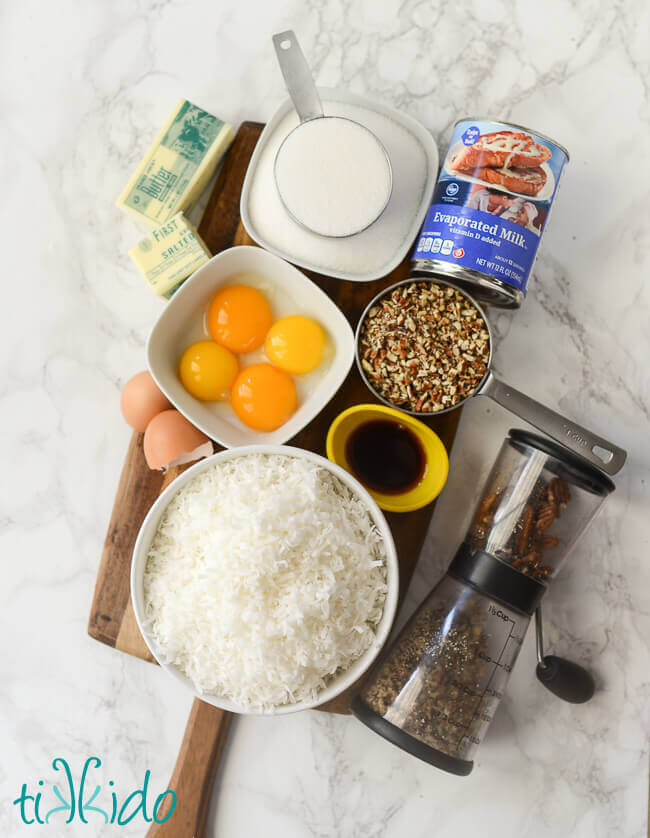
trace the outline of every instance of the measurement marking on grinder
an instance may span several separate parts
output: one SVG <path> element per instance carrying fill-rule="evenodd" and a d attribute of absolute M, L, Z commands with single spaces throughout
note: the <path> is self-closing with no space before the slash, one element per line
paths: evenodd
<path fill-rule="evenodd" d="M 486 695 L 489 689 L 493 697 L 499 700 L 502 694 L 495 695 L 497 691 L 490 690 L 490 685 L 497 671 L 497 667 L 502 668 L 505 672 L 510 672 L 512 667 L 501 664 L 500 662 L 511 639 L 519 640 L 518 636 L 513 634 L 516 623 L 509 617 L 503 614 L 504 622 L 511 623 L 509 632 L 505 639 L 498 658 L 495 662 L 487 656 L 479 654 L 478 656 L 487 661 L 491 661 L 494 665 L 493 670 L 482 693 L 478 694 L 479 698 L 476 707 L 468 724 L 463 726 L 464 730 L 469 729 L 475 718 L 479 717 L 484 721 L 491 721 L 492 716 L 488 713 L 484 713 L 485 719 L 481 714 L 481 708 Z M 461 744 L 466 737 L 474 744 L 480 744 L 480 738 L 463 733 L 459 739 L 455 750 L 460 752 Z"/>

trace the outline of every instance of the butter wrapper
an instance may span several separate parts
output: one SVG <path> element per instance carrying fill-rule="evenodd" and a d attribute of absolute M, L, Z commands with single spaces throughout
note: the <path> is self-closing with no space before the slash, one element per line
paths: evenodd
<path fill-rule="evenodd" d="M 210 252 L 191 223 L 179 212 L 167 223 L 153 230 L 136 245 L 129 250 L 129 254 L 134 263 L 154 292 L 168 300 L 177 288 L 193 273 L 211 258 Z"/>
<path fill-rule="evenodd" d="M 196 200 L 205 188 L 217 165 L 230 145 L 234 136 L 232 126 L 186 100 L 180 100 L 167 122 L 158 134 L 124 190 L 117 201 L 117 206 L 146 224 L 149 228 L 156 228 L 170 221 L 178 212 L 187 210 Z"/>

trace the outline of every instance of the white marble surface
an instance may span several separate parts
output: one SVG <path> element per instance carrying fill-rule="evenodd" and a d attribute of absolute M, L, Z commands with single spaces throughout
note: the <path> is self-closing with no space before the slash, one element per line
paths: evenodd
<path fill-rule="evenodd" d="M 0 44 L 2 74 L 0 140 L 4 270 L 0 419 L 3 458 L 0 523 L 3 568 L 0 673 L 0 830 L 3 835 L 145 835 L 142 822 L 117 830 L 90 824 L 21 827 L 12 803 L 23 783 L 51 777 L 50 760 L 66 755 L 76 773 L 87 755 L 101 755 L 105 773 L 123 792 L 135 788 L 149 767 L 155 789 L 166 786 L 191 702 L 159 669 L 100 646 L 86 636 L 86 623 L 100 551 L 129 434 L 119 414 L 118 395 L 123 381 L 143 366 L 143 341 L 161 306 L 134 271 L 126 252 L 139 233 L 112 203 L 176 98 L 185 95 L 233 122 L 267 118 L 285 95 L 271 47 L 272 32 L 295 27 L 321 84 L 340 85 L 387 100 L 425 123 L 443 148 L 455 118 L 476 112 L 532 125 L 567 144 L 572 156 L 522 311 L 496 315 L 498 371 L 507 379 L 627 447 L 630 459 L 601 515 L 580 544 L 547 599 L 548 648 L 576 657 L 596 671 L 600 690 L 589 705 L 575 708 L 555 700 L 534 681 L 534 649 L 529 635 L 502 706 L 467 780 L 446 775 L 396 750 L 355 721 L 311 712 L 287 718 L 236 721 L 214 792 L 210 836 L 339 836 L 462 836 L 476 833 L 503 838 L 639 838 L 646 834 L 648 776 L 650 589 L 648 479 L 650 281 L 648 202 L 650 135 L 647 4 L 643 2 L 464 0 L 451 4 L 389 0 L 284 2 L 100 2 L 23 0 L 3 5 Z M 452 459 L 452 476 L 440 503 L 406 607 L 410 609 L 442 572 L 461 533 L 476 492 L 512 419 L 480 398 L 466 409 Z"/>

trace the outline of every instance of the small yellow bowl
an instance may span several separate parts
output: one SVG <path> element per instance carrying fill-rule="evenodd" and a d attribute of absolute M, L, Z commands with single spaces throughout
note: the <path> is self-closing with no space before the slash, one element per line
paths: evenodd
<path fill-rule="evenodd" d="M 421 508 L 430 503 L 439 495 L 447 480 L 449 464 L 446 450 L 436 433 L 421 421 L 401 411 L 386 406 L 374 404 L 360 404 L 347 409 L 338 415 L 329 428 L 326 443 L 326 451 L 328 459 L 345 469 L 356 477 L 347 459 L 345 452 L 347 440 L 352 432 L 363 423 L 375 419 L 391 419 L 412 431 L 420 441 L 425 452 L 426 459 L 425 472 L 420 482 L 411 490 L 397 494 L 387 494 L 376 492 L 368 486 L 364 486 L 382 510 L 394 512 L 410 512 Z"/>

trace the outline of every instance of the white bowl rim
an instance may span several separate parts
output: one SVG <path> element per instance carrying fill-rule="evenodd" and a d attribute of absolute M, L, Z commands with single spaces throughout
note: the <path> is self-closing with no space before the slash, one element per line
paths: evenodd
<path fill-rule="evenodd" d="M 328 277 L 355 282 L 371 282 L 390 274 L 403 260 L 414 245 L 430 205 L 437 179 L 440 159 L 437 144 L 431 132 L 415 117 L 379 99 L 355 93 L 344 88 L 316 86 L 322 98 L 330 98 L 337 102 L 365 106 L 393 119 L 409 129 L 423 145 L 428 164 L 427 180 L 422 200 L 410 229 L 412 234 L 406 237 L 407 245 L 397 250 L 395 256 L 379 269 L 362 274 L 327 269 L 304 260 L 294 258 L 289 254 L 275 247 L 258 232 L 251 220 L 248 208 L 252 178 L 258 164 L 258 159 L 266 143 L 265 134 L 269 135 L 278 123 L 294 106 L 290 98 L 283 101 L 266 123 L 249 161 L 240 197 L 240 218 L 247 233 L 260 246 L 274 255 L 292 263 L 296 266 Z"/>
<path fill-rule="evenodd" d="M 392 628 L 397 610 L 399 590 L 399 565 L 393 536 L 383 512 L 364 487 L 350 474 L 341 467 L 315 452 L 293 446 L 257 444 L 226 449 L 197 462 L 172 481 L 156 500 L 146 515 L 138 533 L 132 556 L 130 578 L 131 601 L 138 627 L 148 648 L 161 667 L 193 693 L 195 697 L 221 709 L 243 715 L 263 716 L 282 715 L 318 707 L 338 696 L 358 680 L 372 665 L 385 644 Z M 190 679 L 175 666 L 164 661 L 146 627 L 143 606 L 142 580 L 149 547 L 164 511 L 177 491 L 194 477 L 214 464 L 248 454 L 277 454 L 307 459 L 319 465 L 335 475 L 363 501 L 385 544 L 387 581 L 387 590 L 384 609 L 370 648 L 346 670 L 335 677 L 315 699 L 272 707 L 266 710 L 244 708 L 227 699 L 218 696 L 199 693 Z"/>

